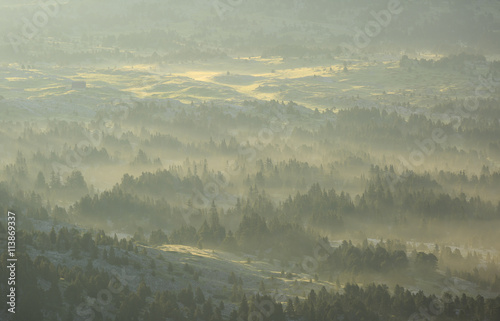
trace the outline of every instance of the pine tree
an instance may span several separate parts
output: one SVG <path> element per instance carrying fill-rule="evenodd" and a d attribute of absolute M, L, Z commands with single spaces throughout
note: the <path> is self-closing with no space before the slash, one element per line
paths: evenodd
<path fill-rule="evenodd" d="M 150 288 L 145 284 L 144 280 L 142 280 L 138 287 L 137 292 L 137 294 L 142 301 L 143 299 L 143 303 L 145 299 L 146 298 L 152 295 Z"/>
<path fill-rule="evenodd" d="M 39 172 L 36 179 L 34 187 L 36 188 L 34 189 L 40 190 L 45 189 L 47 185 L 46 182 L 45 178 L 42 172 Z"/>
<path fill-rule="evenodd" d="M 209 320 L 211 319 L 214 312 L 213 310 L 212 301 L 210 297 L 204 302 L 202 310 L 203 312 L 204 320 Z"/>
<path fill-rule="evenodd" d="M 237 279 L 234 273 L 235 272 L 231 272 L 228 278 L 228 283 L 231 284 L 235 284 L 237 281 Z"/>
<path fill-rule="evenodd" d="M 261 280 L 259 286 L 259 290 L 261 293 L 265 293 L 266 289 L 265 291 L 265 286 L 263 280 Z"/>
<path fill-rule="evenodd" d="M 249 309 L 248 301 L 247 300 L 246 295 L 243 295 L 243 297 L 239 306 L 238 311 L 238 317 L 244 319 L 242 320 L 246 320 L 248 319 Z"/>
<path fill-rule="evenodd" d="M 238 321 L 238 312 L 236 310 L 232 310 L 230 314 L 229 315 L 229 321 Z"/>
<path fill-rule="evenodd" d="M 49 237 L 51 245 L 54 246 L 56 243 L 56 239 L 57 237 L 55 231 L 53 226 L 49 234 Z"/>
<path fill-rule="evenodd" d="M 291 319 L 295 317 L 295 312 L 294 305 L 292 299 L 288 299 L 287 305 L 285 311 L 287 316 Z"/>
<path fill-rule="evenodd" d="M 201 304 L 205 303 L 205 298 L 203 293 L 200 287 L 197 287 L 195 293 L 195 301 L 197 304 Z"/>

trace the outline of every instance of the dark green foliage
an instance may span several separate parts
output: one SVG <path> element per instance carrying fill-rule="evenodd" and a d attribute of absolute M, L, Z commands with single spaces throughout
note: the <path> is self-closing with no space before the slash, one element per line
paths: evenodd
<path fill-rule="evenodd" d="M 113 288 L 120 289 L 113 297 L 111 303 L 116 309 L 116 316 L 121 320 L 137 320 L 141 315 L 146 320 L 155 320 L 169 318 L 184 320 L 184 313 L 207 320 L 244 320 L 251 316 L 267 321 L 276 320 L 333 320 L 337 319 L 350 320 L 406 320 L 417 317 L 424 312 L 431 313 L 439 318 L 454 318 L 456 310 L 464 319 L 494 320 L 499 316 L 500 298 L 488 299 L 479 296 L 475 298 L 464 295 L 458 298 L 446 293 L 443 297 L 439 309 L 433 308 L 437 299 L 433 296 L 425 296 L 422 292 L 412 293 L 396 285 L 393 295 L 389 292 L 386 286 L 371 284 L 362 289 L 358 285 L 346 283 L 342 293 L 328 292 L 324 287 L 318 292 L 311 290 L 304 301 L 289 299 L 285 307 L 268 296 L 258 294 L 247 297 L 242 290 L 242 281 L 231 272 L 229 280 L 233 285 L 232 300 L 238 302 L 238 310 L 230 313 L 227 319 L 223 317 L 224 304 L 215 305 L 210 297 L 206 298 L 199 286 L 194 293 L 190 285 L 177 294 L 170 292 L 161 292 L 153 293 L 143 279 L 135 291 L 118 285 Z M 18 287 L 19 293 L 23 293 L 18 302 L 19 315 L 25 320 L 41 320 L 41 309 L 60 312 L 75 317 L 76 313 L 75 307 L 81 303 L 84 295 L 96 297 L 114 277 L 95 268 L 90 260 L 85 270 L 79 267 L 68 268 L 63 266 L 56 267 L 45 257 L 38 257 L 32 262 L 22 251 L 18 256 L 21 269 L 17 270 L 23 281 Z M 346 241 L 330 255 L 349 267 L 352 255 L 361 255 L 358 261 L 366 261 L 368 267 L 386 269 L 386 262 L 399 259 L 400 247 L 397 243 L 386 241 L 374 247 L 366 243 L 361 247 L 355 247 Z M 62 245 L 67 240 L 78 243 L 83 253 L 93 247 L 95 237 L 100 242 L 122 244 L 121 240 L 115 241 L 101 232 L 96 233 L 94 239 L 89 232 L 82 235 L 62 229 L 57 233 L 53 230 L 50 234 L 57 234 Z M 438 259 L 434 255 L 420 252 L 415 254 L 415 267 L 432 272 Z M 108 260 L 117 257 L 117 253 L 125 250 L 110 246 Z M 34 232 L 22 236 L 23 240 L 33 240 L 33 236 L 40 238 L 41 232 Z M 58 311 L 63 301 L 71 307 L 68 311 Z M 189 273 L 196 273 L 192 267 L 185 263 L 184 270 Z M 5 266 L 0 266 L 0 276 L 6 276 L 7 271 Z M 101 319 L 101 312 L 92 310 L 97 321 Z M 50 241 L 51 237 L 46 234 L 48 248 L 55 247 Z M 66 284 L 64 293 L 59 292 L 62 282 Z M 0 258 L 6 261 L 6 251 Z M 261 285 L 261 292 L 265 292 L 265 286 Z M 145 299 L 152 296 L 151 303 Z M 44 286 L 40 286 L 40 280 L 44 281 Z M 181 311 L 180 304 L 187 310 Z M 373 261 L 365 260 L 366 256 Z"/>
<path fill-rule="evenodd" d="M 149 241 L 150 244 L 155 245 L 168 244 L 169 242 L 169 240 L 166 234 L 160 229 L 159 229 L 155 231 L 152 231 Z"/>
<path fill-rule="evenodd" d="M 372 245 L 363 247 L 356 247 L 351 242 L 343 241 L 339 247 L 329 249 L 329 254 L 324 262 L 320 264 L 320 270 L 325 271 L 338 270 L 356 273 L 370 271 L 382 272 L 385 273 L 397 270 L 404 269 L 408 266 L 408 260 L 404 251 L 398 250 L 390 252 L 385 248 L 383 244 Z"/>
<path fill-rule="evenodd" d="M 418 270 L 425 272 L 432 272 L 436 270 L 438 260 L 435 255 L 431 253 L 427 254 L 423 252 L 418 252 L 415 259 L 415 265 Z"/>

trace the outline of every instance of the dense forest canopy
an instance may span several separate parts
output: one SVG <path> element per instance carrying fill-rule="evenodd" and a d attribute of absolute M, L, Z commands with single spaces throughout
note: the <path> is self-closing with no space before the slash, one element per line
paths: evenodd
<path fill-rule="evenodd" d="M 500 320 L 500 89 L 500 1 L 320 0 L 58 1 L 4 1 L 0 5 L 0 256 L 0 294 L 9 300 L 0 309 L 0 320 L 186 320 L 219 321 L 273 320 L 285 321 L 348 320 Z"/>

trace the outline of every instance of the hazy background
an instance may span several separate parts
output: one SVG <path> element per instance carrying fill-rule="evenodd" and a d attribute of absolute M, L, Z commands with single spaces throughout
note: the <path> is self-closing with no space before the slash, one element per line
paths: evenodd
<path fill-rule="evenodd" d="M 94 314 L 90 319 L 155 320 L 159 318 L 215 320 L 245 319 L 260 300 L 271 302 L 276 312 L 262 318 L 268 320 L 315 320 L 314 313 L 327 319 L 350 320 L 385 318 L 408 320 L 423 307 L 442 320 L 466 319 L 495 320 L 499 316 L 500 122 L 499 96 L 500 76 L 500 1 L 221 1 L 0 1 L 0 210 L 18 212 L 20 256 L 27 267 L 23 290 L 34 296 L 20 295 L 19 308 L 36 302 L 38 306 L 18 318 L 30 320 L 89 317 L 76 308 L 83 301 Z M 104 288 L 116 268 L 129 278 L 127 290 L 119 290 L 104 310 L 89 302 Z M 51 299 L 34 299 L 51 290 Z M 443 309 L 428 308 L 437 301 Z"/>

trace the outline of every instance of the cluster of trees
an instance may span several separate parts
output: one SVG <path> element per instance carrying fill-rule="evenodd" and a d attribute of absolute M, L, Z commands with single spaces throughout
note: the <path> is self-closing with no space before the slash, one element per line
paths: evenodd
<path fill-rule="evenodd" d="M 354 246 L 351 242 L 343 241 L 339 247 L 330 249 L 326 260 L 320 262 L 319 267 L 324 272 L 329 273 L 336 271 L 350 272 L 356 274 L 363 272 L 370 272 L 370 271 L 386 273 L 406 269 L 410 263 L 404 249 L 388 251 L 382 242 L 374 246 L 365 242 L 361 247 Z M 425 254 L 420 252 L 419 255 Z"/>
<path fill-rule="evenodd" d="M 8 46 L 4 48 L 7 57 L 21 61 L 34 61 L 52 63 L 56 63 L 60 65 L 65 65 L 89 61 L 97 64 L 100 61 L 120 61 L 133 62 L 137 64 L 152 64 L 177 63 L 199 61 L 203 61 L 207 59 L 227 59 L 228 56 L 225 50 L 205 47 L 200 47 L 200 43 L 194 40 L 179 36 L 175 43 L 168 39 L 162 40 L 158 40 L 157 36 L 164 32 L 161 30 L 147 32 L 119 34 L 117 38 L 113 35 L 108 35 L 90 42 L 83 37 L 76 43 L 79 45 L 85 44 L 92 47 L 92 50 L 84 49 L 80 49 L 69 52 L 57 46 L 49 46 L 46 42 L 43 46 L 39 44 L 35 47 L 38 50 L 33 50 L 33 44 L 20 44 L 20 48 L 19 55 L 16 57 L 12 48 Z M 146 55 L 143 51 L 139 55 L 136 50 L 147 48 L 154 50 L 153 54 L 149 51 Z M 102 46 L 96 47 L 97 41 L 102 42 Z M 57 37 L 60 41 L 64 40 Z M 169 35 L 175 34 L 171 32 Z M 153 41 L 151 37 L 155 37 Z M 63 39 L 67 41 L 70 39 Z"/>
<path fill-rule="evenodd" d="M 15 285 L 16 291 L 16 307 L 15 320 L 43 320 L 42 308 L 50 312 L 50 316 L 55 316 L 55 312 L 59 309 L 63 300 L 59 286 L 59 276 L 55 267 L 46 258 L 38 257 L 33 261 L 23 250 L 16 249 L 16 268 L 16 281 Z M 0 267 L 0 274 L 4 280 L 8 280 L 10 273 L 6 263 Z M 0 287 L 0 292 L 2 297 L 6 297 L 10 292 L 10 288 L 5 281 Z M 0 257 L 5 263 L 9 257 L 7 251 L 3 251 Z M 1 309 L 7 314 L 7 304 Z M 43 288 L 38 285 L 41 280 L 45 286 Z"/>
<path fill-rule="evenodd" d="M 232 273 L 227 280 L 233 286 L 231 300 L 241 302 L 237 310 L 224 312 L 224 303 L 215 304 L 212 297 L 207 299 L 199 287 L 194 291 L 189 287 L 177 293 L 167 291 L 154 294 L 142 281 L 135 292 L 127 287 L 113 298 L 112 304 L 121 320 L 134 320 L 140 316 L 148 320 L 155 320 L 162 316 L 182 320 L 196 318 L 204 320 L 227 320 L 237 320 L 253 313 L 262 313 L 265 320 L 293 320 L 301 317 L 307 320 L 319 320 L 337 318 L 360 320 L 375 320 L 389 317 L 398 320 L 406 318 L 432 303 L 437 298 L 420 293 L 414 294 L 397 286 L 392 295 L 386 287 L 371 285 L 364 289 L 348 283 L 341 294 L 322 290 L 317 294 L 313 291 L 302 301 L 298 299 L 290 300 L 285 306 L 268 296 L 254 295 L 247 299 L 242 287 L 242 280 Z M 33 281 L 21 287 L 20 309 L 40 296 L 44 297 L 43 302 L 23 314 L 23 320 L 39 319 L 42 314 L 74 316 L 76 310 L 63 308 L 63 301 L 73 307 L 79 304 L 84 296 L 94 297 L 104 284 L 108 284 L 113 277 L 107 273 L 94 268 L 91 260 L 101 258 L 113 265 L 128 265 L 127 252 L 139 252 L 133 241 L 108 236 L 102 231 L 91 233 L 62 227 L 58 230 L 53 229 L 48 233 L 38 231 L 28 232 L 20 231 L 18 235 L 19 256 L 29 275 L 19 276 Z M 247 252 L 259 250 L 275 259 L 292 257 L 313 254 L 318 239 L 317 235 L 298 225 L 281 222 L 277 217 L 267 220 L 257 214 L 255 208 L 262 207 L 263 195 L 256 194 L 232 210 L 242 212 L 243 218 L 236 232 L 226 231 L 219 221 L 220 210 L 213 204 L 210 210 L 210 219 L 204 222 L 197 231 L 194 227 L 184 226 L 168 235 L 160 229 L 151 233 L 149 240 L 150 244 L 175 243 L 195 243 Z M 406 248 L 402 243 L 387 241 L 373 245 L 365 241 L 360 247 L 345 241 L 338 247 L 325 248 L 329 256 L 318 265 L 318 273 L 346 272 L 355 274 L 362 272 L 387 273 L 404 270 L 413 262 L 415 269 L 426 276 L 436 269 L 439 256 L 448 261 L 463 259 L 459 251 L 445 248 L 440 252 L 437 247 L 434 254 L 414 251 L 411 261 L 405 254 Z M 470 298 L 464 295 L 460 298 L 447 295 L 438 317 L 449 317 L 470 318 L 480 316 L 494 318 L 498 313 L 499 299 Z M 38 257 L 33 262 L 22 252 L 31 247 L 42 251 L 57 251 L 70 254 L 74 259 L 89 257 L 86 268 L 55 266 L 45 257 Z M 470 277 L 462 272 L 453 272 L 460 276 L 479 282 L 475 277 L 485 276 L 475 269 Z M 325 195 L 316 185 L 308 195 L 319 199 Z M 268 314 L 257 308 L 262 302 L 273 302 Z M 193 275 L 194 281 L 198 280 L 199 272 L 185 264 L 184 271 Z M 495 290 L 500 283 L 497 274 L 493 282 L 489 289 Z M 107 316 L 98 311 L 95 318 L 104 320 Z M 272 244 L 272 251 L 267 251 L 265 244 Z M 156 265 L 152 259 L 149 265 L 154 270 Z M 9 273 L 3 266 L 0 274 Z M 172 274 L 173 270 L 170 263 L 168 271 Z M 328 244 L 328 239 L 322 239 L 322 243 Z M 50 297 L 43 294 L 50 290 Z M 32 298 L 27 292 L 34 293 Z"/>
<path fill-rule="evenodd" d="M 358 213 L 376 213 L 393 212 L 408 213 L 435 218 L 468 219 L 472 218 L 487 219 L 498 219 L 500 215 L 500 202 L 496 206 L 490 201 L 484 201 L 478 196 L 467 197 L 464 193 L 454 197 L 444 192 L 441 186 L 427 174 L 421 175 L 408 171 L 398 175 L 392 166 L 382 169 L 376 166 L 371 169 L 373 174 L 365 191 L 361 196 L 358 203 Z"/>
<path fill-rule="evenodd" d="M 452 185 L 456 186 L 473 188 L 479 192 L 478 194 L 482 194 L 488 190 L 492 190 L 496 191 L 500 185 L 500 171 L 490 171 L 488 166 L 483 165 L 480 176 L 473 174 L 469 175 L 464 171 L 457 172 L 459 173 L 440 170 L 436 178 L 436 181 L 443 186 Z"/>
<path fill-rule="evenodd" d="M 244 102 L 245 109 L 232 113 L 222 106 L 204 103 L 199 106 L 179 106 L 169 101 L 159 102 L 140 100 L 132 102 L 124 118 L 123 110 L 106 115 L 99 113 L 90 124 L 52 120 L 46 129 L 36 129 L 35 124 L 26 123 L 22 129 L 14 129 L 8 134 L 11 139 L 16 139 L 22 151 L 26 152 L 32 145 L 47 146 L 48 152 L 38 151 L 26 158 L 21 151 L 13 163 L 4 167 L 3 176 L 15 188 L 44 192 L 53 203 L 64 197 L 72 201 L 88 192 L 93 195 L 93 186 L 88 186 L 82 173 L 67 160 L 76 154 L 80 164 L 100 166 L 130 164 L 136 169 L 152 169 L 164 167 L 158 155 L 164 150 L 180 158 L 191 157 L 197 160 L 154 173 L 147 173 L 131 180 L 131 175 L 126 176 L 127 190 L 135 193 L 145 188 L 151 196 L 170 196 L 172 189 L 181 188 L 181 192 L 198 190 L 222 174 L 208 167 L 207 163 L 221 155 L 238 164 L 238 171 L 232 172 L 230 185 L 240 189 L 254 185 L 269 190 L 292 189 L 300 190 L 317 182 L 329 187 L 346 179 L 344 172 L 351 170 L 365 170 L 373 160 L 372 155 L 382 152 L 395 153 L 426 139 L 435 127 L 441 129 L 446 137 L 462 137 L 467 148 L 461 150 L 436 143 L 434 152 L 426 158 L 429 163 L 458 160 L 472 164 L 487 161 L 486 157 L 494 156 L 500 134 L 498 127 L 490 119 L 499 117 L 491 100 L 480 99 L 478 109 L 463 117 L 459 125 L 434 120 L 430 117 L 409 111 L 407 116 L 375 109 L 355 108 L 333 114 L 329 110 L 322 113 L 304 110 L 292 102 Z M 432 173 L 431 177 L 449 189 L 456 181 L 455 175 L 475 193 L 487 193 L 498 184 L 498 172 L 491 167 L 477 175 L 471 171 L 469 182 L 462 181 L 462 173 L 450 171 L 444 175 Z M 259 128 L 270 128 L 277 133 L 267 147 L 259 139 Z M 96 145 L 88 141 L 89 128 L 103 135 Z M 295 151 L 318 156 L 314 163 L 298 159 Z M 105 120 L 111 118 L 116 126 L 110 131 L 99 128 Z M 302 113 L 315 120 L 315 126 L 299 121 Z M 358 143 L 363 144 L 363 152 L 351 148 Z M 68 142 L 64 146 L 59 145 L 62 137 Z M 180 137 L 190 137 L 190 142 L 183 142 Z M 322 150 L 330 157 L 318 157 Z M 327 158 L 331 164 L 317 164 Z M 227 135 L 229 131 L 239 132 L 235 135 Z M 140 132 L 128 128 L 142 128 Z M 282 140 L 289 134 L 292 139 Z M 134 150 L 134 146 L 139 145 L 139 151 Z M 202 119 L 211 119 L 208 124 Z M 226 162 L 226 170 L 231 166 Z"/>
<path fill-rule="evenodd" d="M 152 226 L 166 226 L 172 210 L 170 205 L 164 200 L 159 199 L 143 198 L 136 195 L 125 192 L 116 185 L 111 191 L 105 191 L 100 194 L 90 195 L 86 195 L 70 207 L 69 212 L 78 216 L 81 221 L 95 225 L 103 222 L 108 219 L 113 221 L 118 226 L 123 228 L 127 226 L 127 221 L 141 219 L 146 221 Z"/>
<path fill-rule="evenodd" d="M 128 174 L 123 175 L 120 185 L 120 189 L 127 193 L 130 193 L 136 195 L 147 195 L 151 197 L 159 198 L 178 193 L 184 193 L 189 194 L 194 189 L 203 190 L 203 181 L 196 175 L 187 175 L 184 177 L 179 177 L 179 175 L 175 170 L 158 170 L 154 173 L 148 172 L 143 172 L 138 178 Z"/>
<path fill-rule="evenodd" d="M 171 318 L 177 320 L 192 320 L 235 321 L 258 315 L 264 320 L 274 320 L 278 321 L 302 319 L 307 320 L 381 320 L 389 318 L 393 320 L 406 320 L 424 311 L 444 320 L 449 319 L 461 319 L 495 320 L 500 317 L 500 297 L 493 299 L 486 299 L 481 296 L 475 298 L 464 295 L 454 297 L 447 292 L 440 299 L 433 295 L 427 297 L 423 292 L 413 293 L 399 286 L 391 293 L 385 285 L 371 284 L 364 288 L 347 283 L 341 292 L 327 291 L 324 287 L 317 293 L 312 289 L 303 301 L 297 297 L 289 299 L 284 305 L 268 295 L 254 294 L 248 298 L 244 293 L 239 300 L 238 308 L 228 312 L 223 301 L 215 302 L 211 297 L 207 297 L 198 286 L 195 291 L 190 285 L 177 293 L 173 291 L 153 292 L 142 280 L 134 291 L 127 285 L 122 284 L 107 272 L 94 268 L 91 262 L 84 269 L 77 266 L 70 268 L 63 266 L 56 266 L 43 256 L 39 256 L 33 261 L 21 251 L 18 256 L 23 268 L 19 272 L 24 282 L 17 286 L 19 293 L 16 320 L 41 320 L 43 315 L 53 317 L 73 318 L 82 313 L 92 313 L 96 320 L 104 320 L 110 315 L 114 315 L 121 320 L 136 320 L 140 318 L 147 320 L 158 320 L 164 318 Z M 112 283 L 116 287 L 109 302 L 113 309 L 108 306 L 104 309 L 76 309 L 84 296 L 97 297 L 104 285 Z M 9 270 L 3 265 L 0 269 L 0 275 L 6 276 Z M 240 283 L 233 273 L 229 279 L 236 286 Z M 7 289 L 2 285 L 1 290 L 2 294 L 6 294 Z M 1 259 L 6 259 L 7 252 L 3 252 Z M 113 239 L 108 237 L 107 242 Z"/>
<path fill-rule="evenodd" d="M 439 268 L 446 271 L 447 276 L 456 276 L 474 283 L 483 289 L 488 289 L 492 291 L 500 291 L 500 270 L 488 251 L 485 258 L 478 254 L 476 251 L 468 252 L 466 256 L 462 256 L 461 252 L 457 247 L 453 250 L 449 247 L 445 247 L 439 251 L 435 250 L 434 253 L 439 259 Z"/>
<path fill-rule="evenodd" d="M 108 191 L 93 195 L 87 195 L 70 207 L 69 213 L 76 215 L 79 219 L 94 224 L 110 220 L 118 226 L 126 228 L 128 220 L 141 218 L 144 227 L 155 231 L 150 238 L 151 244 L 168 243 L 188 244 L 203 247 L 219 247 L 228 251 L 259 252 L 269 251 L 280 258 L 292 257 L 311 250 L 318 235 L 307 229 L 313 227 L 343 232 L 345 218 L 378 217 L 382 219 L 391 219 L 402 214 L 421 218 L 444 219 L 495 219 L 499 217 L 500 207 L 476 197 L 467 197 L 464 193 L 454 198 L 443 192 L 443 188 L 427 174 L 408 173 L 403 180 L 390 187 L 389 174 L 394 173 L 392 167 L 383 169 L 373 166 L 371 172 L 372 177 L 368 180 L 365 192 L 353 200 L 348 193 L 322 190 L 319 184 L 313 184 L 307 193 L 290 196 L 278 205 L 274 204 L 266 193 L 250 186 L 247 198 L 237 200 L 236 206 L 225 210 L 216 207 L 214 202 L 209 210 L 191 208 L 189 215 L 191 225 L 186 225 L 187 209 L 172 206 L 162 198 L 162 193 L 153 194 L 155 190 L 174 191 L 191 186 L 203 186 L 198 176 L 190 176 L 182 179 L 174 172 L 164 170 L 154 173 L 144 173 L 136 178 L 129 175 L 124 176 L 121 184 Z M 29 197 L 34 199 L 36 205 L 29 209 L 28 214 L 33 217 L 48 218 L 50 213 L 61 218 L 67 217 L 65 210 L 58 207 L 51 209 L 43 206 L 40 197 L 34 194 Z M 150 196 L 139 196 L 141 191 L 152 191 Z M 171 231 L 168 236 L 163 231 L 168 227 Z M 131 233 L 136 229 L 128 227 Z"/>
<path fill-rule="evenodd" d="M 140 282 L 135 291 L 131 290 L 128 283 L 103 269 L 98 269 L 94 267 L 95 260 L 100 258 L 112 265 L 128 265 L 130 253 L 138 254 L 138 248 L 131 239 L 120 239 L 106 235 L 102 230 L 97 232 L 83 231 L 62 227 L 57 232 L 54 228 L 48 233 L 37 231 L 18 231 L 17 238 L 16 258 L 20 267 L 16 276 L 19 281 L 16 285 L 17 296 L 15 320 L 41 320 L 45 317 L 51 318 L 74 319 L 78 314 L 81 318 L 83 313 L 88 316 L 91 312 L 98 320 L 106 320 L 109 315 L 115 315 L 122 320 L 137 320 L 138 313 L 143 315 L 146 299 L 152 295 L 151 291 L 144 281 Z M 67 266 L 60 262 L 56 265 L 43 255 L 36 257 L 33 261 L 28 254 L 34 249 L 43 254 L 50 250 L 70 255 L 73 260 L 88 259 L 85 267 L 73 264 Z M 90 306 L 85 309 L 76 308 L 84 302 L 86 297 L 106 299 L 105 309 Z M 10 270 L 3 265 L 0 269 L 0 276 L 8 278 Z M 107 289 L 112 283 L 112 292 L 106 292 L 113 297 L 100 297 L 102 290 Z M 10 288 L 4 285 L 0 287 L 0 293 L 7 295 Z M 155 267 L 154 260 L 150 259 L 150 266 L 153 276 Z M 134 269 L 141 269 L 143 264 L 135 262 Z M 8 253 L 4 251 L 0 258 L 7 260 Z M 179 300 L 175 299 L 175 303 L 183 303 L 181 290 Z M 197 300 L 204 295 L 197 288 Z M 177 306 L 178 311 L 171 313 L 182 315 L 181 308 Z M 173 274 L 173 267 L 170 262 L 168 272 Z M 147 252 L 142 249 L 141 254 L 148 256 Z M 209 298 L 208 306 L 212 304 Z M 185 271 L 189 272 L 190 266 Z M 215 306 L 210 308 L 215 311 Z"/>
<path fill-rule="evenodd" d="M 488 64 L 485 57 L 483 55 L 469 54 L 463 52 L 459 54 L 446 56 L 437 60 L 421 58 L 410 59 L 407 55 L 403 55 L 400 61 L 400 66 L 405 68 L 418 66 L 426 68 L 452 70 L 462 72 L 467 71 L 475 65 L 480 64 L 484 65 Z"/>
<path fill-rule="evenodd" d="M 256 164 L 257 172 L 244 182 L 248 185 L 255 185 L 260 188 L 265 188 L 266 190 L 279 189 L 292 186 L 298 189 L 314 184 L 320 180 L 325 181 L 334 179 L 331 174 L 324 170 L 322 166 L 318 166 L 297 160 L 298 159 L 291 159 L 274 163 L 271 158 L 267 158 L 265 161 L 261 159 L 257 160 Z"/>
<path fill-rule="evenodd" d="M 310 252 L 313 248 L 315 239 L 317 235 L 300 225 L 275 218 L 268 221 L 258 213 L 248 200 L 247 203 L 229 211 L 227 215 L 237 214 L 241 217 L 241 221 L 234 233 L 230 230 L 226 231 L 225 227 L 220 223 L 218 210 L 213 203 L 208 213 L 209 219 L 204 221 L 198 229 L 190 225 L 185 224 L 174 230 L 168 235 L 161 230 L 154 230 L 148 240 L 152 244 L 166 243 L 190 245 L 199 247 L 218 248 L 233 252 L 256 253 L 267 253 L 266 256 L 282 259 L 293 257 Z"/>
<path fill-rule="evenodd" d="M 282 207 L 279 209 L 281 217 L 295 220 L 299 222 L 310 220 L 311 225 L 318 227 L 327 226 L 333 230 L 339 230 L 343 227 L 342 215 L 348 216 L 354 212 L 355 206 L 349 194 L 342 191 L 339 195 L 333 188 L 326 193 L 317 183 L 312 185 L 308 192 L 304 194 L 298 193 L 293 197 L 289 196 L 283 203 Z"/>
<path fill-rule="evenodd" d="M 302 301 L 297 298 L 288 300 L 285 310 L 287 318 L 292 319 L 302 318 L 306 320 L 398 320 L 418 319 L 425 317 L 432 317 L 442 320 L 470 320 L 474 319 L 481 320 L 487 319 L 494 320 L 500 317 L 500 297 L 493 299 L 484 299 L 481 295 L 475 298 L 464 295 L 460 297 L 445 293 L 441 299 L 433 295 L 427 296 L 421 291 L 413 293 L 397 285 L 391 295 L 386 285 L 371 284 L 363 288 L 355 284 L 347 283 L 343 289 L 343 293 L 328 292 L 324 287 L 317 293 L 313 290 L 308 294 L 306 299 Z"/>
<path fill-rule="evenodd" d="M 33 260 L 21 250 L 17 255 L 19 265 L 23 268 L 18 270 L 17 278 L 23 281 L 16 285 L 17 296 L 15 320 L 32 321 L 46 318 L 57 319 L 72 319 L 84 316 L 88 317 L 92 316 L 95 320 L 107 320 L 111 315 L 121 320 L 137 320 L 140 316 L 146 320 L 157 320 L 170 317 L 179 320 L 192 320 L 192 316 L 206 320 L 223 320 L 221 312 L 225 308 L 221 300 L 219 305 L 212 302 L 211 298 L 206 299 L 199 286 L 194 296 L 190 286 L 178 293 L 168 291 L 153 293 L 143 280 L 134 291 L 130 286 L 106 271 L 94 268 L 90 259 L 85 269 L 75 265 L 70 268 L 60 265 L 56 266 L 43 256 L 38 256 Z M 105 299 L 105 303 L 101 309 L 102 302 L 93 305 L 83 304 L 85 297 Z M 7 277 L 10 271 L 3 265 L 0 269 L 0 275 Z M 102 290 L 108 289 L 111 284 L 113 292 L 106 292 L 110 297 L 100 297 Z M 8 288 L 2 285 L 0 289 L 3 296 L 8 294 Z M 7 259 L 7 251 L 1 255 L 1 259 Z"/>

